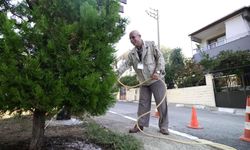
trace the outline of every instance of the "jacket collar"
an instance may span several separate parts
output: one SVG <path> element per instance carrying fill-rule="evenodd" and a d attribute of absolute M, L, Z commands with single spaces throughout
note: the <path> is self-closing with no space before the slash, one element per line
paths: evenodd
<path fill-rule="evenodd" d="M 142 57 L 142 61 L 147 53 L 148 49 L 148 46 L 149 48 L 148 42 L 144 42 L 143 40 L 142 50 L 143 48 Z M 139 60 L 139 57 L 137 51 L 138 49 L 135 47 L 134 47 L 131 52 L 134 56 L 135 55 L 138 60 Z"/>

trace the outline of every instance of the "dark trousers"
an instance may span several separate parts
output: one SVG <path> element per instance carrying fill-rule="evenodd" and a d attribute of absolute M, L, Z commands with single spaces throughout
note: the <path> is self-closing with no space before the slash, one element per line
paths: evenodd
<path fill-rule="evenodd" d="M 165 84 L 160 80 L 159 80 L 147 86 L 141 86 L 140 88 L 140 92 L 138 110 L 138 114 L 137 112 L 138 117 L 143 114 L 151 110 L 151 104 L 152 94 L 154 95 L 155 101 L 157 105 L 160 103 L 164 96 L 166 91 Z M 159 128 L 168 129 L 168 115 L 167 98 L 165 98 L 165 99 L 162 103 L 158 108 L 158 110 L 160 114 L 160 116 L 158 124 Z M 148 114 L 139 119 L 139 125 L 142 126 L 148 127 L 149 125 L 150 114 Z"/>

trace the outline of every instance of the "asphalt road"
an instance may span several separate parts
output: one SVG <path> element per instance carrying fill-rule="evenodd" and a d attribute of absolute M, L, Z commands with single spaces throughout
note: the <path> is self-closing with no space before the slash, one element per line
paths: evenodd
<path fill-rule="evenodd" d="M 168 108 L 169 108 L 169 128 L 173 130 L 191 135 L 199 138 L 226 145 L 236 148 L 238 150 L 250 150 L 250 142 L 244 142 L 238 138 L 244 134 L 244 127 L 245 119 L 244 121 L 245 115 L 239 115 L 222 112 L 203 109 L 196 109 L 197 113 L 197 116 L 199 124 L 204 129 L 193 129 L 186 127 L 190 122 L 191 118 L 191 114 L 192 110 L 188 107 L 177 107 L 174 105 L 170 104 Z M 109 110 L 132 118 L 137 118 L 137 103 L 125 102 L 117 102 L 115 106 Z M 152 116 L 150 120 L 150 125 L 157 127 L 158 119 Z M 154 105 L 152 105 L 152 110 L 154 110 Z"/>

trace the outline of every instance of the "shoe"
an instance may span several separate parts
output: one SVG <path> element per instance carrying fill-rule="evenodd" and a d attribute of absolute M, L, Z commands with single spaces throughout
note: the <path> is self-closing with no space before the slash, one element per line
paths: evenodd
<path fill-rule="evenodd" d="M 129 129 L 129 133 L 136 133 L 141 131 L 139 129 L 140 128 L 141 130 L 143 130 L 143 126 L 139 126 L 139 128 L 137 126 L 136 124 L 134 127 L 135 128 Z"/>
<path fill-rule="evenodd" d="M 165 129 L 160 129 L 160 131 L 158 131 L 164 135 L 169 135 L 169 131 Z"/>

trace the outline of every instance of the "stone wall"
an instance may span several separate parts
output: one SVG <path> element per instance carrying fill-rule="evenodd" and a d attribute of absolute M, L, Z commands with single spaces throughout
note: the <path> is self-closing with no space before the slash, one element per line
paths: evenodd
<path fill-rule="evenodd" d="M 213 77 L 211 74 L 207 74 L 206 76 L 205 74 L 206 84 L 207 85 L 202 86 L 188 87 L 186 88 L 170 89 L 167 90 L 167 99 L 169 103 L 185 104 L 189 104 L 202 105 L 216 107 L 215 103 L 215 99 L 213 85 Z M 126 90 L 126 98 L 123 100 L 130 101 L 138 101 L 139 99 L 139 89 L 128 89 L 130 90 Z M 117 95 L 117 99 L 120 99 L 120 97 L 118 93 Z M 151 100 L 154 101 L 154 99 Z"/>

